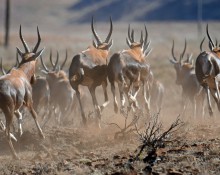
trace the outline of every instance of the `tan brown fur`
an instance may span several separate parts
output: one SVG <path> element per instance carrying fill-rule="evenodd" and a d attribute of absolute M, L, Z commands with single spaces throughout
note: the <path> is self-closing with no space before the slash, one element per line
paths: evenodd
<path fill-rule="evenodd" d="M 82 53 L 86 55 L 88 58 L 92 59 L 93 62 L 98 65 L 102 65 L 107 63 L 108 51 L 109 50 L 106 50 L 98 49 L 92 46 L 89 46 L 87 50 L 82 51 Z"/>
<path fill-rule="evenodd" d="M 135 58 L 133 59 L 139 62 L 144 62 L 145 60 L 145 59 L 144 55 L 140 46 L 140 44 L 133 46 L 132 48 L 128 50 L 124 50 L 123 53 L 127 53 L 128 54 L 133 58 Z"/>

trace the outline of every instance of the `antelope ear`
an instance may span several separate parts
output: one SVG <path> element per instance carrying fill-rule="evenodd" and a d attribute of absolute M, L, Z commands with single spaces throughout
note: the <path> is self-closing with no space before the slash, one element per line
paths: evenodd
<path fill-rule="evenodd" d="M 35 55 L 35 59 L 37 59 L 43 52 L 45 48 L 43 48 L 43 49 L 36 53 Z"/>
<path fill-rule="evenodd" d="M 176 64 L 178 62 L 172 59 L 169 59 L 169 60 L 172 64 Z"/>
<path fill-rule="evenodd" d="M 49 73 L 47 71 L 43 70 L 41 70 L 41 72 L 47 75 Z"/>
<path fill-rule="evenodd" d="M 126 38 L 127 45 L 128 45 L 130 49 L 131 47 L 131 43 L 128 38 Z"/>
<path fill-rule="evenodd" d="M 110 49 L 113 44 L 113 40 L 111 38 L 111 40 L 108 44 L 108 49 Z"/>
<path fill-rule="evenodd" d="M 22 59 L 23 57 L 23 53 L 20 49 L 16 47 L 17 51 L 17 52 L 21 57 Z"/>

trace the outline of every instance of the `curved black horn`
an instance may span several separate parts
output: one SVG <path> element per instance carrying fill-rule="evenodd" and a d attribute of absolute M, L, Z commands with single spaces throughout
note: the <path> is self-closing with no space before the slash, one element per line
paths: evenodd
<path fill-rule="evenodd" d="M 148 37 L 148 32 L 145 24 L 145 34 L 144 45 L 146 45 Z"/>
<path fill-rule="evenodd" d="M 91 28 L 94 36 L 96 40 L 98 45 L 100 45 L 102 42 L 95 30 L 94 27 L 94 20 L 92 16 L 92 19 Z"/>
<path fill-rule="evenodd" d="M 53 67 L 53 71 L 55 71 L 57 68 L 58 63 L 59 59 L 59 52 L 57 50 L 57 56 L 55 64 Z"/>
<path fill-rule="evenodd" d="M 129 47 L 131 48 L 131 43 L 129 39 L 127 38 L 126 37 L 126 41 Z"/>
<path fill-rule="evenodd" d="M 180 56 L 180 63 L 181 61 L 184 56 L 186 49 L 186 47 L 187 43 L 185 38 L 185 40 L 184 49 L 181 55 Z"/>
<path fill-rule="evenodd" d="M 31 51 L 30 50 L 27 44 L 23 38 L 21 30 L 21 26 L 20 24 L 19 35 L 25 49 L 26 54 L 27 53 Z"/>
<path fill-rule="evenodd" d="M 67 60 L 68 54 L 68 52 L 66 48 L 66 54 L 65 59 L 60 68 L 62 70 Z"/>
<path fill-rule="evenodd" d="M 206 27 L 206 32 L 209 39 L 210 43 L 212 47 L 215 47 L 210 35 L 209 36 L 208 27 L 208 23 Z"/>
<path fill-rule="evenodd" d="M 216 38 L 215 46 L 218 47 L 218 40 Z"/>
<path fill-rule="evenodd" d="M 45 64 L 44 64 L 42 56 L 40 56 L 41 63 L 43 67 L 46 72 L 49 72 L 49 70 Z"/>
<path fill-rule="evenodd" d="M 173 41 L 172 48 L 171 52 L 174 60 L 177 61 L 176 57 L 174 55 L 174 39 Z"/>
<path fill-rule="evenodd" d="M 110 16 L 110 30 L 108 35 L 105 41 L 105 43 L 108 43 L 112 34 L 113 28 L 112 20 Z"/>
<path fill-rule="evenodd" d="M 202 52 L 203 51 L 202 46 L 204 42 L 205 38 L 206 37 L 204 37 L 200 44 L 200 52 Z"/>
<path fill-rule="evenodd" d="M 132 28 L 131 35 L 131 41 L 134 42 L 134 30 Z"/>
<path fill-rule="evenodd" d="M 140 42 L 142 46 L 144 43 L 143 32 L 141 30 L 141 33 Z"/>
<path fill-rule="evenodd" d="M 37 27 L 37 31 L 38 37 L 38 41 L 33 50 L 33 53 L 36 53 L 41 41 L 41 39 L 38 26 Z"/>
<path fill-rule="evenodd" d="M 52 59 L 52 49 L 50 49 L 50 53 L 49 57 L 51 65 L 54 67 L 55 67 L 55 64 Z"/>
<path fill-rule="evenodd" d="M 128 30 L 128 39 L 130 43 L 132 42 L 130 30 L 130 25 L 129 23 Z"/>

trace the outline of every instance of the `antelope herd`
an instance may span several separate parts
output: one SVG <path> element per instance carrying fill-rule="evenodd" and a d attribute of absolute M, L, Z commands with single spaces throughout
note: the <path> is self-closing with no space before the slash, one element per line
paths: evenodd
<path fill-rule="evenodd" d="M 94 110 L 95 117 L 98 125 L 100 126 L 102 112 L 107 106 L 109 102 L 107 87 L 108 82 L 110 83 L 115 113 L 124 113 L 131 110 L 135 113 L 137 111 L 143 110 L 140 105 L 143 99 L 143 105 L 146 110 L 146 115 L 151 115 L 153 107 L 158 112 L 162 106 L 162 102 L 165 89 L 163 84 L 156 79 L 152 69 L 147 59 L 151 51 L 147 28 L 145 25 L 143 33 L 141 30 L 139 42 L 135 38 L 135 32 L 129 24 L 128 28 L 126 42 L 129 48 L 110 54 L 110 49 L 113 44 L 112 36 L 113 30 L 113 23 L 110 17 L 110 28 L 105 41 L 101 40 L 94 27 L 94 21 L 92 17 L 91 28 L 94 38 L 93 45 L 73 56 L 68 73 L 63 70 L 65 64 L 68 58 L 67 51 L 64 61 L 59 65 L 59 52 L 54 63 L 52 56 L 52 49 L 49 57 L 51 65 L 50 69 L 46 66 L 42 54 L 44 49 L 37 51 L 41 41 L 39 30 L 37 27 L 38 40 L 33 50 L 30 50 L 22 35 L 20 25 L 19 36 L 25 50 L 24 52 L 17 48 L 17 53 L 21 58 L 20 62 L 17 56 L 15 65 L 9 71 L 5 71 L 1 62 L 2 75 L 0 78 L 0 107 L 5 117 L 5 125 L 1 120 L 1 128 L 5 131 L 10 148 L 14 158 L 20 159 L 14 149 L 11 138 L 14 138 L 11 128 L 14 113 L 18 120 L 18 132 L 21 137 L 22 133 L 22 114 L 23 108 L 27 108 L 31 114 L 36 124 L 40 137 L 45 138 L 38 120 L 37 112 L 44 110 L 44 118 L 43 127 L 50 119 L 55 118 L 58 125 L 62 125 L 63 121 L 68 116 L 75 117 L 76 103 L 78 103 L 82 119 L 82 123 L 85 127 L 89 124 L 85 109 L 85 103 L 82 102 L 82 91 L 80 86 L 86 86 L 91 94 Z M 192 113 L 195 118 L 198 114 L 198 109 L 202 109 L 202 114 L 204 117 L 206 94 L 207 98 L 209 114 L 213 115 L 210 92 L 220 112 L 220 95 L 219 91 L 220 73 L 220 46 L 216 41 L 215 45 L 209 33 L 208 24 L 206 29 L 209 42 L 210 51 L 203 51 L 202 46 L 203 40 L 200 46 L 201 52 L 197 58 L 194 66 L 191 55 L 184 57 L 187 44 L 186 39 L 183 51 L 177 59 L 174 53 L 174 40 L 171 51 L 172 59 L 169 60 L 173 64 L 176 74 L 176 84 L 181 86 L 182 90 L 182 112 L 183 114 L 188 110 L 187 103 L 192 102 Z M 98 102 L 95 91 L 98 86 L 102 86 L 104 94 L 104 103 L 100 105 Z M 41 61 L 43 76 L 35 75 L 36 64 L 39 57 Z M 119 90 L 120 102 L 120 111 L 119 109 L 116 94 L 116 83 Z M 138 96 L 140 90 L 142 94 Z M 75 95 L 78 101 L 75 101 Z"/>

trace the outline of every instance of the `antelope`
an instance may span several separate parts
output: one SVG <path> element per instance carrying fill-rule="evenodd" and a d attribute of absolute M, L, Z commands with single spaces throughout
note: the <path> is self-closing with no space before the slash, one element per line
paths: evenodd
<path fill-rule="evenodd" d="M 199 54 L 196 60 L 195 68 L 196 74 L 197 79 L 201 86 L 205 89 L 207 97 L 208 103 L 208 108 L 210 116 L 213 116 L 213 111 L 211 106 L 210 97 L 210 92 L 218 107 L 219 112 L 220 110 L 220 98 L 219 91 L 220 85 L 219 87 L 220 75 L 220 44 L 219 47 L 217 41 L 214 45 L 214 43 L 209 33 L 208 29 L 208 25 L 207 23 L 206 29 L 206 33 L 208 37 L 209 41 L 209 47 L 210 51 L 204 51 Z"/>
<path fill-rule="evenodd" d="M 0 77 L 0 106 L 5 116 L 6 123 L 6 127 L 5 131 L 10 148 L 12 154 L 14 158 L 19 159 L 18 155 L 16 153 L 12 143 L 10 133 L 10 129 L 12 122 L 13 118 L 13 114 L 19 115 L 19 118 L 22 118 L 21 114 L 19 110 L 22 105 L 26 106 L 29 110 L 34 120 L 37 127 L 39 133 L 42 138 L 46 138 L 45 137 L 39 124 L 37 118 L 37 114 L 33 108 L 32 91 L 31 85 L 35 80 L 35 70 L 37 59 L 42 53 L 44 49 L 37 52 L 39 46 L 41 41 L 41 39 L 38 27 L 37 26 L 38 41 L 33 50 L 31 52 L 23 37 L 21 31 L 21 27 L 20 25 L 19 35 L 25 50 L 23 53 L 18 47 L 17 50 L 18 54 L 20 55 L 22 59 L 17 68 L 12 69 L 9 74 L 4 75 Z"/>
<path fill-rule="evenodd" d="M 199 96 L 200 94 L 202 99 L 203 93 L 199 93 L 201 92 L 201 87 L 196 77 L 195 71 L 192 60 L 192 55 L 187 57 L 187 61 L 183 61 L 183 58 L 186 50 L 186 46 L 187 44 L 185 39 L 185 43 L 183 51 L 180 55 L 179 60 L 177 60 L 177 58 L 174 54 L 174 41 L 173 39 L 172 52 L 171 50 L 172 55 L 172 59 L 170 59 L 170 61 L 174 66 L 174 67 L 176 74 L 176 84 L 181 86 L 182 88 L 182 97 L 183 109 L 183 113 L 184 113 L 186 109 L 186 106 L 188 103 L 189 100 L 192 103 L 193 107 L 193 116 L 196 117 L 197 107 L 197 106 L 199 102 Z M 204 115 L 204 110 L 203 112 L 203 117 Z"/>
<path fill-rule="evenodd" d="M 50 93 L 49 85 L 47 80 L 46 77 L 45 77 L 39 75 L 35 77 L 37 78 L 36 79 L 35 83 L 32 84 L 32 90 L 33 106 L 36 111 L 41 111 L 39 110 L 43 108 L 43 112 L 44 112 L 42 117 L 44 118 L 47 113 L 48 108 L 49 110 Z"/>
<path fill-rule="evenodd" d="M 155 78 L 153 73 L 151 69 L 149 75 L 148 80 L 149 88 L 150 102 L 150 106 L 152 106 L 152 108 L 156 109 L 156 112 L 159 112 L 162 105 L 163 98 L 165 89 L 163 84 L 159 81 L 156 79 Z"/>
<path fill-rule="evenodd" d="M 44 110 L 43 119 L 46 114 L 49 106 L 50 93 L 49 90 L 49 86 L 47 81 L 46 78 L 38 75 L 36 78 L 35 82 L 32 85 L 31 83 L 32 88 L 32 92 L 33 106 L 36 112 L 38 112 L 40 107 L 44 108 Z M 3 68 L 2 61 L 2 59 L 0 64 L 1 68 L 2 74 L 5 75 L 9 73 L 14 66 L 15 68 L 19 65 L 18 54 L 16 54 L 16 64 L 11 68 L 7 71 Z"/>
<path fill-rule="evenodd" d="M 56 109 L 58 108 L 59 112 L 57 119 L 58 123 L 60 124 L 60 120 L 61 114 L 64 115 L 64 119 L 65 118 L 70 110 L 73 104 L 74 96 L 75 93 L 70 84 L 67 76 L 65 72 L 62 70 L 66 62 L 67 58 L 67 50 L 66 52 L 66 56 L 64 60 L 64 61 L 59 69 L 57 69 L 57 65 L 59 60 L 59 54 L 57 51 L 57 58 L 55 63 L 53 63 L 52 58 L 52 52 L 50 52 L 50 61 L 52 65 L 53 69 L 51 70 L 50 71 L 44 63 L 42 57 L 39 58 L 41 58 L 41 62 L 44 69 L 44 73 L 46 74 L 46 78 L 49 85 L 50 93 L 50 111 L 49 118 L 47 121 L 49 120 L 52 114 L 52 112 L 56 113 Z"/>
<path fill-rule="evenodd" d="M 79 85 L 87 86 L 89 90 L 92 97 L 93 104 L 95 111 L 97 119 L 100 120 L 101 118 L 101 112 L 109 103 L 108 99 L 107 88 L 107 60 L 109 53 L 109 51 L 113 43 L 113 40 L 110 40 L 112 34 L 113 28 L 111 17 L 110 18 L 110 30 L 104 42 L 100 39 L 94 28 L 94 21 L 92 17 L 91 27 L 92 31 L 96 41 L 96 43 L 93 39 L 93 46 L 89 46 L 87 49 L 76 55 L 73 58 L 69 68 L 69 80 L 72 87 L 75 90 L 78 101 L 79 101 L 82 119 L 83 124 L 86 125 L 87 121 L 84 110 L 81 100 L 80 96 L 81 96 L 79 89 Z M 104 92 L 105 102 L 99 107 L 98 103 L 95 92 L 96 87 L 100 86 L 101 84 Z"/>
<path fill-rule="evenodd" d="M 118 111 L 118 105 L 116 97 L 115 88 L 115 83 L 118 83 L 121 105 L 120 110 L 123 114 L 125 106 L 125 100 L 124 93 L 127 96 L 129 103 L 128 109 L 132 107 L 138 108 L 138 103 L 136 97 L 139 91 L 142 82 L 143 85 L 143 95 L 147 112 L 149 112 L 149 100 L 146 94 L 147 84 L 147 79 L 149 74 L 150 66 L 146 63 L 145 59 L 148 55 L 150 51 L 147 51 L 150 42 L 147 43 L 148 33 L 145 25 L 145 38 L 143 38 L 143 33 L 141 32 L 140 42 L 134 40 L 134 30 L 130 31 L 130 24 L 128 30 L 128 38 L 126 38 L 127 43 L 130 49 L 124 50 L 114 54 L 111 57 L 108 66 L 108 78 L 111 85 L 111 90 L 113 95 L 114 103 L 114 110 L 116 114 Z M 134 89 L 131 89 L 131 85 L 132 87 Z"/>

